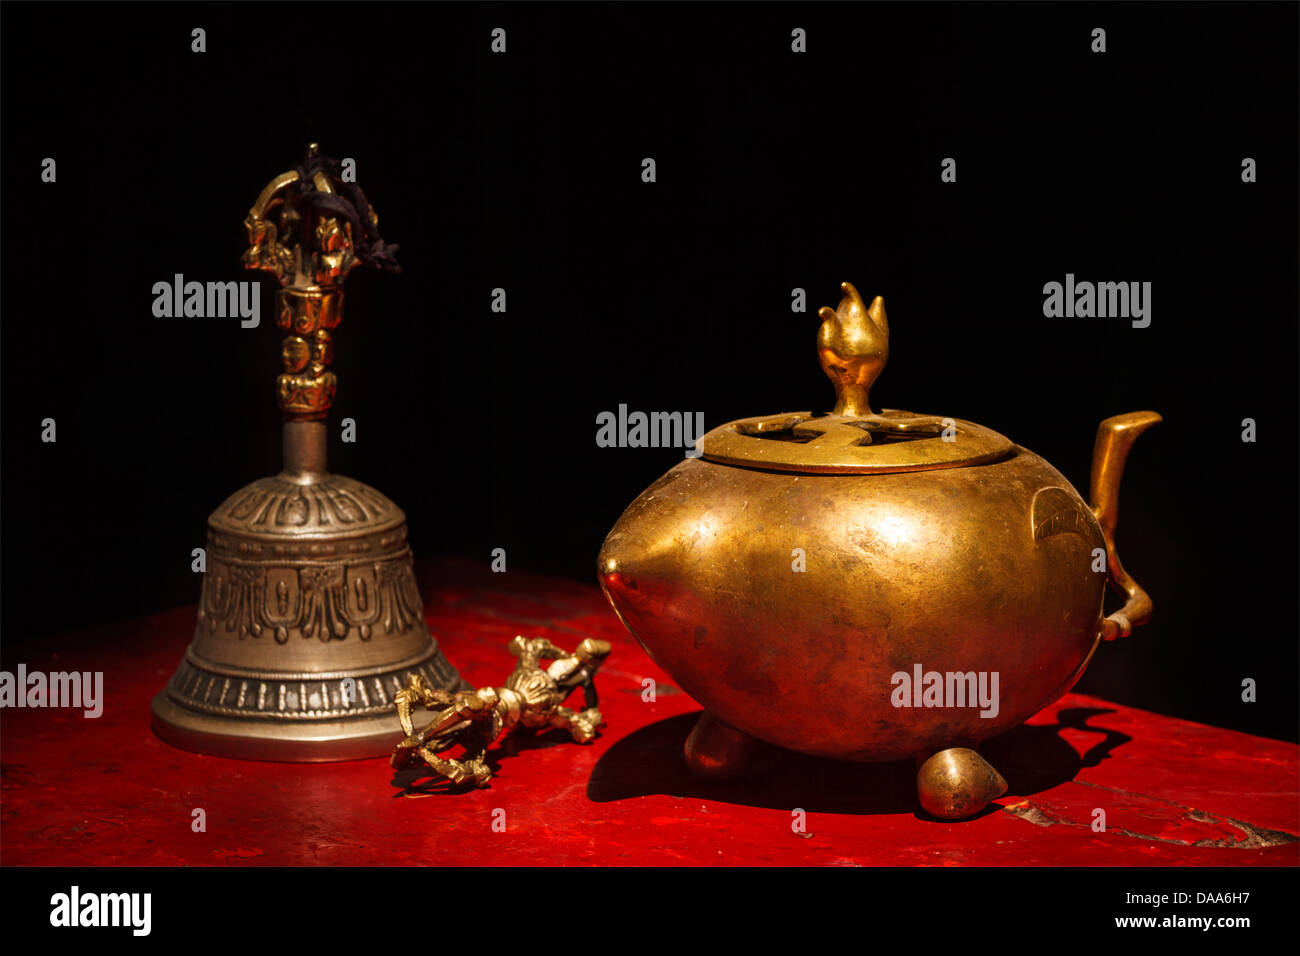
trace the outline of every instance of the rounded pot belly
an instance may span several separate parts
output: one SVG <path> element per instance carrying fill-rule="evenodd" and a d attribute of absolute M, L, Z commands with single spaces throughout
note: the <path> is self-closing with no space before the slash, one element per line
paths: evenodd
<path fill-rule="evenodd" d="M 1066 479 L 1040 457 L 1018 447 L 1005 461 L 981 466 L 885 475 L 792 475 L 728 466 L 697 459 L 680 463 L 633 502 L 612 530 L 597 561 L 600 581 L 620 618 L 655 661 L 688 693 L 724 721 L 770 743 L 813 754 L 863 761 L 890 760 L 962 742 L 978 742 L 1015 726 L 1066 691 L 1079 676 L 1096 642 L 1106 576 L 1093 551 L 1105 547 L 1097 520 Z"/>

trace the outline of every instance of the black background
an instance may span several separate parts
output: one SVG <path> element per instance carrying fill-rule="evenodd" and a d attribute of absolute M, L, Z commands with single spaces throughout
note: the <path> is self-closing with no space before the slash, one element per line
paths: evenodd
<path fill-rule="evenodd" d="M 594 580 L 595 553 L 624 506 L 681 457 L 671 449 L 598 449 L 595 415 L 617 409 L 704 411 L 706 428 L 747 415 L 830 405 L 831 390 L 815 361 L 816 307 L 836 304 L 842 279 L 889 303 L 892 356 L 873 403 L 976 420 L 1047 457 L 1084 491 L 1096 422 L 1118 412 L 1153 407 L 1167 420 L 1138 442 L 1125 477 L 1118 538 L 1126 566 L 1154 597 L 1157 616 L 1127 642 L 1102 648 L 1078 689 L 1125 703 L 1283 738 L 1296 739 L 1297 609 L 1297 7 L 1293 4 L 727 5 L 7 5 L 3 9 L 2 503 L 0 632 L 6 643 L 197 600 L 190 550 L 203 542 L 206 515 L 231 492 L 280 466 L 272 280 L 263 278 L 263 325 L 152 317 L 152 285 L 179 272 L 196 281 L 241 280 L 242 219 L 261 187 L 315 139 L 329 155 L 350 157 L 405 270 L 399 277 L 354 273 L 337 345 L 331 468 L 378 487 L 406 509 L 416 554 L 508 552 L 510 565 Z M 1043 285 L 1070 272 L 1085 281 L 1152 281 L 1152 324 L 1043 318 Z M 342 417 L 357 421 L 356 444 L 336 440 Z M 1259 703 L 1240 702 L 1242 678 L 1259 681 Z M 792 288 L 807 289 L 808 313 L 791 314 Z M 1258 160 L 1258 183 L 1241 183 L 1242 158 Z M 490 312 L 492 288 L 507 289 L 508 313 Z M 1107 29 L 1107 53 L 1090 53 L 1092 28 Z M 942 158 L 957 159 L 958 182 L 940 182 Z M 43 418 L 57 419 L 58 443 L 40 442 Z M 495 26 L 507 29 L 507 54 L 489 51 Z M 807 30 L 808 53 L 791 53 L 792 28 Z M 190 52 L 193 27 L 207 29 L 207 53 Z M 1244 417 L 1258 421 L 1258 443 L 1240 441 Z M 57 159 L 57 183 L 40 182 L 45 156 Z M 656 159 L 658 182 L 641 182 L 642 158 Z"/>

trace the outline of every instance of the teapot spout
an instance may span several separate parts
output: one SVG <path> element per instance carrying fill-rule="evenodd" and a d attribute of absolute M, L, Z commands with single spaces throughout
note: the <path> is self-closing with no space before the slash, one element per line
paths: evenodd
<path fill-rule="evenodd" d="M 1115 545 L 1119 489 L 1128 454 L 1137 438 L 1150 427 L 1162 421 L 1162 417 L 1154 411 L 1138 411 L 1108 418 L 1099 424 L 1091 467 L 1090 496 L 1093 511 L 1099 522 L 1105 540 L 1108 576 L 1111 584 L 1127 596 L 1124 607 L 1101 620 L 1099 636 L 1106 641 L 1129 636 L 1133 627 L 1144 623 L 1150 618 L 1153 608 L 1150 597 L 1122 567 Z"/>

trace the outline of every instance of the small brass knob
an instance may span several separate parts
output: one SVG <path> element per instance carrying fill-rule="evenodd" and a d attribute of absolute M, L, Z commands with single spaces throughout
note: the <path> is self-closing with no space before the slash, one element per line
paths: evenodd
<path fill-rule="evenodd" d="M 832 414 L 855 417 L 869 416 L 873 414 L 869 404 L 869 390 L 888 360 L 888 324 L 883 298 L 877 295 L 868 308 L 855 288 L 849 281 L 841 284 L 844 296 L 835 310 L 825 306 L 818 311 L 823 320 L 818 336 L 818 353 L 821 366 L 834 385 L 836 394 L 836 403 Z"/>

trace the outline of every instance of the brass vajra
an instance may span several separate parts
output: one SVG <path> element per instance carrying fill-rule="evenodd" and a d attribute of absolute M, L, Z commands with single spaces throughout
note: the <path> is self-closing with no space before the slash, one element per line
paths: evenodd
<path fill-rule="evenodd" d="M 609 642 L 587 638 L 570 654 L 544 638 L 516 636 L 507 647 L 519 661 L 503 687 L 488 687 L 452 693 L 430 686 L 421 675 L 411 675 L 407 686 L 395 694 L 396 711 L 406 736 L 394 750 L 390 762 L 393 769 L 405 769 L 418 755 L 434 772 L 454 784 L 470 783 L 481 788 L 491 780 L 492 772 L 486 761 L 486 751 L 498 738 L 521 727 L 536 731 L 566 729 L 576 743 L 589 743 L 605 723 L 598 706 L 593 677 L 611 651 Z M 416 705 L 439 709 L 435 719 L 417 734 L 411 712 Z M 577 712 L 562 705 L 571 693 L 579 687 L 584 691 L 585 708 Z M 466 749 L 459 759 L 440 757 L 441 753 L 458 744 Z"/>

